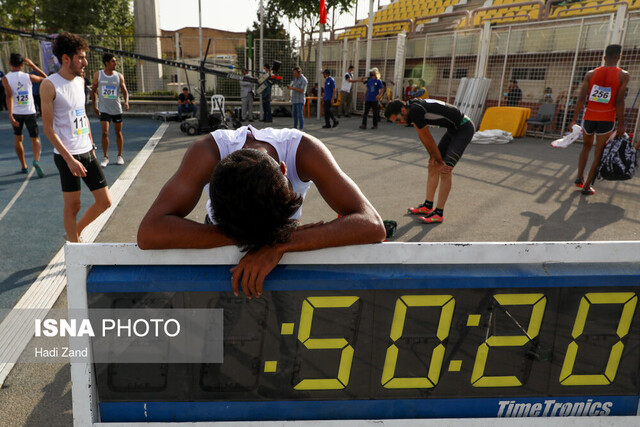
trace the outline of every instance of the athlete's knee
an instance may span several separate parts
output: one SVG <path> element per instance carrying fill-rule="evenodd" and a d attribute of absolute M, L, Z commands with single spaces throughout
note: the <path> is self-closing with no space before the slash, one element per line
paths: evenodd
<path fill-rule="evenodd" d="M 100 197 L 96 199 L 96 206 L 102 211 L 104 211 L 110 208 L 112 204 L 111 196 L 107 193 L 106 197 Z"/>
<path fill-rule="evenodd" d="M 81 208 L 81 201 L 79 200 L 68 201 L 70 200 L 66 201 L 65 200 L 64 209 L 65 213 L 69 215 L 76 216 L 80 210 Z"/>

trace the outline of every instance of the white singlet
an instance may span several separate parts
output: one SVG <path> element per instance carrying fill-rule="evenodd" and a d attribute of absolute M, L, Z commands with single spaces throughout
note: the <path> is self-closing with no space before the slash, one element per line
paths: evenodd
<path fill-rule="evenodd" d="M 85 103 L 84 80 L 80 77 L 76 77 L 72 80 L 68 80 L 56 73 L 47 78 L 53 85 L 55 89 L 55 98 L 53 102 L 53 128 L 63 144 L 70 154 L 74 155 L 87 153 L 93 149 L 93 145 L 89 133 L 90 132 L 89 121 L 85 109 Z M 53 153 L 60 154 L 55 148 Z"/>
<path fill-rule="evenodd" d="M 21 71 L 11 71 L 4 76 L 6 77 L 12 92 L 13 104 L 13 114 L 22 115 L 27 115 L 36 114 L 35 106 L 32 91 L 32 84 L 29 75 Z"/>
<path fill-rule="evenodd" d="M 276 149 L 278 156 L 280 162 L 284 162 L 287 167 L 287 171 L 286 175 L 292 185 L 294 191 L 304 199 L 312 181 L 305 182 L 300 179 L 297 173 L 296 156 L 298 147 L 303 134 L 302 132 L 296 129 L 278 129 L 268 128 L 259 130 L 250 125 L 241 127 L 236 130 L 218 130 L 211 133 L 219 149 L 221 159 L 233 152 L 242 149 L 246 142 L 246 138 L 247 132 L 251 132 L 256 140 L 269 143 Z M 213 216 L 213 212 L 209 198 L 206 205 L 207 212 L 210 220 L 214 223 Z M 302 213 L 302 206 L 290 217 L 293 219 L 299 219 Z M 204 191 L 208 198 L 209 192 L 209 183 L 204 187 Z"/>

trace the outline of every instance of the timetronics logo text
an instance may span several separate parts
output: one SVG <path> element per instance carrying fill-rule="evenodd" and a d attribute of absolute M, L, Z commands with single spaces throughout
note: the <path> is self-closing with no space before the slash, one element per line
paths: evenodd
<path fill-rule="evenodd" d="M 610 415 L 613 402 L 609 401 L 594 401 L 592 398 L 585 401 L 561 402 L 551 399 L 547 399 L 543 403 L 517 402 L 514 400 L 502 400 L 498 402 L 499 406 L 497 414 L 497 417 L 543 417 L 566 416 L 603 416 Z"/>

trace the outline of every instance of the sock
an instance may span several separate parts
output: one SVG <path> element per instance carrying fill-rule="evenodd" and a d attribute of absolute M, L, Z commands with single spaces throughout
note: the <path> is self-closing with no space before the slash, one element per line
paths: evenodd
<path fill-rule="evenodd" d="M 434 214 L 443 217 L 443 209 L 436 208 L 434 211 Z"/>
<path fill-rule="evenodd" d="M 432 209 L 433 207 L 433 201 L 431 201 L 425 200 L 424 204 L 422 205 L 424 206 L 428 209 Z"/>

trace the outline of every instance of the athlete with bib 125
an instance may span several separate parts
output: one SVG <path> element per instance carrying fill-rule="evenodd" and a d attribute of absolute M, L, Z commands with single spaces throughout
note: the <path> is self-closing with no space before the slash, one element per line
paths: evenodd
<path fill-rule="evenodd" d="M 587 100 L 588 102 L 584 116 L 583 127 L 583 147 L 579 158 L 578 169 L 578 176 L 575 181 L 575 185 L 582 188 L 582 194 L 591 195 L 596 192 L 591 186 L 594 181 L 604 148 L 617 122 L 616 134 L 621 136 L 625 134 L 624 119 L 624 97 L 630 77 L 628 73 L 617 66 L 621 56 L 622 46 L 613 44 L 606 47 L 604 59 L 605 65 L 587 72 L 579 95 L 571 127 L 575 124 L 580 113 Z M 595 134 L 596 146 L 593 162 L 586 180 L 584 178 L 584 171 L 594 139 Z"/>

